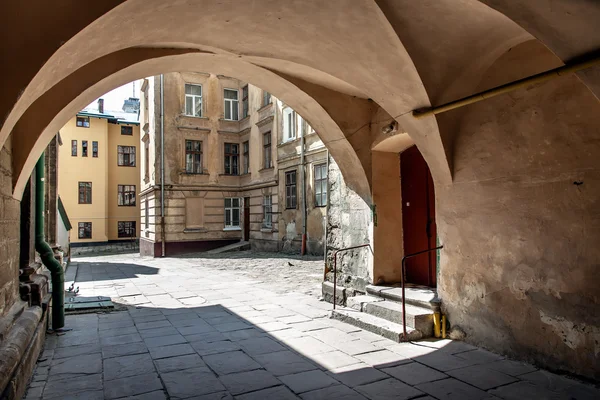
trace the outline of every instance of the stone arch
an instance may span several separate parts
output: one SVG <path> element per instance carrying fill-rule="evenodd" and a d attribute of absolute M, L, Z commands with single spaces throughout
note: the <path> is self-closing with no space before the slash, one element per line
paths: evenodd
<path fill-rule="evenodd" d="M 370 202 L 370 191 L 369 178 L 355 152 L 338 123 L 316 100 L 296 85 L 265 69 L 230 57 L 182 49 L 137 49 L 125 50 L 98 60 L 87 67 L 85 71 L 78 71 L 86 77 L 82 80 L 77 72 L 61 82 L 41 97 L 30 107 L 17 123 L 13 131 L 13 163 L 16 179 L 14 183 L 14 197 L 19 198 L 37 159 L 50 140 L 69 118 L 95 99 L 113 88 L 142 77 L 177 71 L 211 72 L 228 75 L 249 82 L 270 92 L 288 104 L 309 120 L 338 163 L 348 186 L 357 192 L 365 201 Z M 114 63 L 116 58 L 129 61 L 118 64 L 111 70 L 106 68 L 107 64 Z"/>

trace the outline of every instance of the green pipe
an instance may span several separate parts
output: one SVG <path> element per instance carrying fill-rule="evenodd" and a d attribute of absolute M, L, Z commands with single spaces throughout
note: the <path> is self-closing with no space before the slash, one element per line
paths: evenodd
<path fill-rule="evenodd" d="M 52 328 L 56 330 L 64 327 L 64 273 L 61 265 L 55 257 L 52 249 L 49 244 L 45 241 L 44 234 L 44 212 L 45 208 L 44 203 L 45 199 L 44 180 L 44 154 L 43 152 L 36 165 L 35 206 L 35 249 L 39 254 L 43 264 L 50 270 L 52 285 Z"/>

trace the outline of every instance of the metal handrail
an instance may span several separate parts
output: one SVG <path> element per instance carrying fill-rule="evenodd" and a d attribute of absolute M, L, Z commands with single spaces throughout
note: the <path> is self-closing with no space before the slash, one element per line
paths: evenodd
<path fill-rule="evenodd" d="M 442 245 L 435 248 L 425 250 L 410 254 L 406 255 L 402 258 L 402 305 L 403 327 L 403 341 L 407 340 L 406 322 L 405 299 L 405 278 L 406 274 L 405 267 L 405 263 L 406 259 L 410 258 L 433 251 L 435 251 L 443 248 L 444 246 Z M 335 296 L 334 299 L 335 301 Z"/>
<path fill-rule="evenodd" d="M 334 252 L 334 280 L 333 301 L 333 308 L 335 311 L 336 305 L 336 300 L 337 280 L 337 255 L 339 252 L 351 250 L 359 248 L 368 247 L 371 249 L 372 254 L 372 250 L 370 244 L 365 244 L 361 245 L 355 246 L 339 249 Z"/>

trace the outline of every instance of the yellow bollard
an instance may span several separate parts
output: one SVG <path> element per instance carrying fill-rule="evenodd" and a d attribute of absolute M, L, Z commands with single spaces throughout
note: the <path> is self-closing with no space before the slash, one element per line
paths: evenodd
<path fill-rule="evenodd" d="M 438 338 L 441 337 L 441 326 L 440 316 L 441 316 L 440 312 L 434 312 L 433 320 L 434 324 L 434 337 Z"/>
<path fill-rule="evenodd" d="M 442 326 L 442 338 L 445 339 L 446 337 L 446 316 L 444 315 L 442 315 L 442 322 L 441 320 Z"/>

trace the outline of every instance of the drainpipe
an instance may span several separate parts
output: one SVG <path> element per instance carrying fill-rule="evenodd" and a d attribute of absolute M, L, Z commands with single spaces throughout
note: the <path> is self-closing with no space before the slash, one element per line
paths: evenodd
<path fill-rule="evenodd" d="M 325 217 L 324 240 L 323 244 L 324 246 L 324 251 L 325 273 L 325 278 L 327 271 L 327 235 L 328 231 L 327 229 L 328 225 L 327 220 L 328 220 L 329 204 L 329 174 L 330 158 L 329 151 L 327 148 L 326 153 L 326 171 L 327 175 L 326 186 L 327 184 L 326 193 L 326 200 Z"/>
<path fill-rule="evenodd" d="M 160 148 L 161 158 L 160 163 L 161 185 L 161 257 L 165 257 L 166 253 L 166 245 L 165 243 L 166 239 L 165 224 L 165 209 L 164 204 L 165 200 L 164 189 L 165 172 L 164 159 L 165 159 L 164 152 L 164 77 L 162 73 L 160 76 Z"/>
<path fill-rule="evenodd" d="M 303 223 L 303 227 L 301 255 L 304 256 L 306 253 L 307 226 L 307 215 L 306 188 L 306 184 L 305 177 L 306 179 L 305 168 L 305 138 L 303 126 L 300 131 L 301 131 L 301 167 L 302 189 L 302 201 Z"/>
<path fill-rule="evenodd" d="M 36 165 L 35 218 L 35 249 L 38 252 L 44 266 L 50 270 L 52 286 L 52 329 L 57 330 L 64 327 L 64 273 L 61 265 L 56 259 L 53 251 L 49 244 L 44 240 L 44 203 L 45 199 L 44 180 L 44 154 L 43 152 Z"/>

